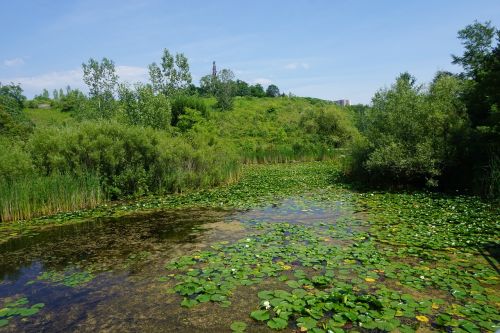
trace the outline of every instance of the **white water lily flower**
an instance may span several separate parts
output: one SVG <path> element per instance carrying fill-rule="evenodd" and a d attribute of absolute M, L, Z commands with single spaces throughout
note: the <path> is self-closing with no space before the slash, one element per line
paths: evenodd
<path fill-rule="evenodd" d="M 420 279 L 424 279 L 426 278 L 422 275 L 421 274 Z"/>
<path fill-rule="evenodd" d="M 265 308 L 267 310 L 271 308 L 270 302 L 266 300 L 266 301 L 263 302 L 263 305 Z"/>
<path fill-rule="evenodd" d="M 246 241 L 249 242 L 252 240 L 249 238 L 247 238 Z"/>
<path fill-rule="evenodd" d="M 248 243 L 247 245 L 245 245 L 246 248 L 250 248 L 249 247 Z"/>
<path fill-rule="evenodd" d="M 230 270 L 234 273 L 235 271 L 236 273 L 236 269 L 233 268 L 233 269 Z"/>

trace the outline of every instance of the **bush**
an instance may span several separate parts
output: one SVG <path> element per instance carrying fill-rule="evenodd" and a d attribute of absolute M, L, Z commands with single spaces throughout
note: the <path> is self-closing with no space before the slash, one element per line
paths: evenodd
<path fill-rule="evenodd" d="M 427 91 L 421 86 L 415 84 L 415 79 L 405 72 L 397 78 L 396 82 L 391 88 L 377 92 L 373 100 L 373 107 L 367 112 L 365 140 L 359 140 L 352 146 L 350 162 L 346 172 L 357 178 L 365 179 L 378 184 L 406 184 L 435 186 L 442 172 L 457 163 L 457 140 L 464 135 L 467 123 L 464 106 L 458 98 L 462 88 L 460 80 L 451 76 L 439 77 Z"/>
<path fill-rule="evenodd" d="M 172 112 L 171 125 L 176 127 L 181 116 L 186 114 L 186 110 L 189 109 L 198 111 L 205 118 L 208 114 L 208 109 L 203 99 L 193 96 L 180 95 L 175 97 L 172 101 L 172 107 L 171 105 Z"/>
<path fill-rule="evenodd" d="M 30 155 L 24 151 L 20 145 L 14 141 L 8 140 L 10 139 L 0 137 L 0 181 L 11 181 L 17 178 L 24 177 L 33 174 L 34 171 Z"/>
<path fill-rule="evenodd" d="M 332 106 L 328 107 L 322 107 L 314 109 L 302 115 L 300 122 L 300 126 L 307 133 L 315 135 L 317 140 L 324 143 L 333 148 L 338 148 L 353 140 L 358 134 L 357 130 L 353 126 L 343 111 L 336 107 Z"/>
<path fill-rule="evenodd" d="M 148 128 L 128 126 L 114 122 L 102 122 L 94 123 L 84 122 L 76 126 L 60 129 L 48 128 L 37 131 L 30 141 L 30 149 L 35 167 L 44 175 L 73 173 L 79 175 L 90 173 L 99 175 L 105 192 L 112 198 L 117 198 L 140 195 L 152 192 L 181 191 L 188 188 L 212 185 L 224 181 L 237 169 L 236 158 L 229 152 L 227 147 L 204 143 L 196 147 L 185 138 L 171 138 L 164 133 Z"/>
<path fill-rule="evenodd" d="M 171 118 L 171 109 L 170 104 L 165 96 L 162 94 L 155 95 L 151 87 L 142 85 L 137 85 L 134 90 L 122 85 L 119 90 L 120 96 L 120 105 L 124 114 L 125 122 L 128 124 L 133 125 L 148 126 L 157 129 L 166 129 L 170 126 Z"/>

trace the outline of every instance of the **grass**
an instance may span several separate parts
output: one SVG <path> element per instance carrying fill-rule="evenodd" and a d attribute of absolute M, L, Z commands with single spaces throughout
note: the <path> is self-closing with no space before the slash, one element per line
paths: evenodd
<path fill-rule="evenodd" d="M 36 127 L 40 128 L 41 127 L 58 126 L 75 122 L 74 118 L 72 118 L 70 114 L 62 112 L 56 109 L 24 109 L 25 114 L 27 115 L 30 120 L 34 123 Z"/>
<path fill-rule="evenodd" d="M 67 175 L 52 175 L 48 177 L 39 176 L 19 179 L 12 181 L 3 181 L 0 185 L 0 222 L 31 219 L 38 216 L 51 215 L 64 211 L 71 211 L 86 208 L 91 208 L 96 206 L 104 201 L 104 197 L 101 191 L 98 176 L 86 175 L 78 177 Z"/>

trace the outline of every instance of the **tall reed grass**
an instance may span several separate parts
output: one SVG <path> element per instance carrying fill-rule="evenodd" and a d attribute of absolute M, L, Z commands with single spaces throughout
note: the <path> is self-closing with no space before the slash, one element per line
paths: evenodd
<path fill-rule="evenodd" d="M 28 219 L 40 216 L 48 215 L 65 211 L 72 211 L 85 208 L 90 208 L 99 204 L 105 200 L 104 196 L 101 190 L 99 178 L 94 175 L 73 176 L 65 174 L 55 174 L 48 176 L 36 176 L 20 178 L 12 181 L 0 181 L 0 221 L 8 221 Z"/>

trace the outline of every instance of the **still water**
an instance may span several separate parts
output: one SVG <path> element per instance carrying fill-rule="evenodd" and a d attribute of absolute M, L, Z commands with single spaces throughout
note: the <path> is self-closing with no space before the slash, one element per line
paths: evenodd
<path fill-rule="evenodd" d="M 100 218 L 73 225 L 55 227 L 31 236 L 13 240 L 0 247 L 0 321 L 3 306 L 25 297 L 24 308 L 39 303 L 45 304 L 36 314 L 11 316 L 0 330 L 0 332 L 89 332 L 223 332 L 228 331 L 232 321 L 246 317 L 253 304 L 258 304 L 253 287 L 234 291 L 231 308 L 223 308 L 210 302 L 188 310 L 179 306 L 181 298 L 166 292 L 168 285 L 160 279 L 165 273 L 165 265 L 175 258 L 205 249 L 215 242 L 231 242 L 242 238 L 251 232 L 251 226 L 258 222 L 270 222 L 313 223 L 317 221 L 333 221 L 339 217 L 343 208 L 341 203 L 326 206 L 320 203 L 300 198 L 291 198 L 273 205 L 247 211 L 205 210 L 196 209 L 152 211 L 119 218 Z"/>

